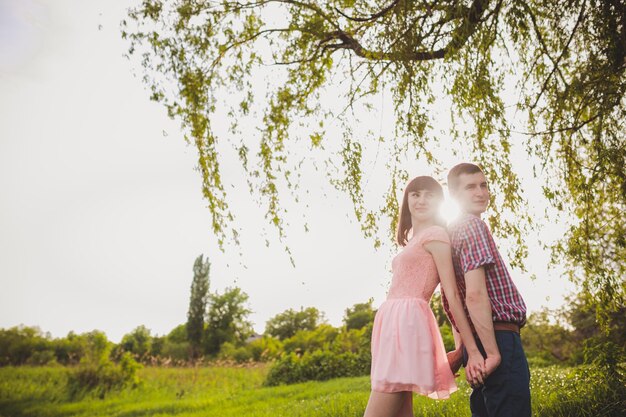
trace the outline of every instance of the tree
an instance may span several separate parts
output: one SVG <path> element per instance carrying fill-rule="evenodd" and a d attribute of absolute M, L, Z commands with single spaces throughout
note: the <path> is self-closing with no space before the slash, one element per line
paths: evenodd
<path fill-rule="evenodd" d="M 146 358 L 151 351 L 152 341 L 151 331 L 143 325 L 140 325 L 131 332 L 123 336 L 120 346 L 123 351 L 132 353 L 137 359 L 142 360 Z"/>
<path fill-rule="evenodd" d="M 514 265 L 521 266 L 527 250 L 522 237 L 529 227 L 539 227 L 529 213 L 513 159 L 520 150 L 529 155 L 546 202 L 552 205 L 545 218 L 560 214 L 569 228 L 553 249 L 555 262 L 564 263 L 572 280 L 581 284 L 599 307 L 600 326 L 611 332 L 610 318 L 625 301 L 623 278 L 626 274 L 626 141 L 624 135 L 626 119 L 626 3 L 614 0 L 476 0 L 410 1 L 283 0 L 202 2 L 183 0 L 167 6 L 162 0 L 147 0 L 129 12 L 129 20 L 123 22 L 122 36 L 129 40 L 129 56 L 139 56 L 154 100 L 164 103 L 170 116 L 180 120 L 188 140 L 197 147 L 204 191 L 213 219 L 213 231 L 222 245 L 234 215 L 229 211 L 220 162 L 229 137 L 239 138 L 241 120 L 262 120 L 257 144 L 233 141 L 252 190 L 263 199 L 268 220 L 284 237 L 284 211 L 280 202 L 281 189 L 297 190 L 300 163 L 313 152 L 326 157 L 326 167 L 341 166 L 332 183 L 349 195 L 364 233 L 379 244 L 378 224 L 389 217 L 389 231 L 394 231 L 398 192 L 409 177 L 401 163 L 416 154 L 439 170 L 443 169 L 435 151 L 440 133 L 450 136 L 453 148 L 470 150 L 469 157 L 480 161 L 495 191 L 488 219 L 495 233 L 515 240 Z M 364 199 L 363 179 L 369 166 L 366 155 L 386 146 L 388 185 L 385 202 L 378 210 L 370 210 Z M 386 135 L 354 133 L 358 115 L 376 106 L 383 93 L 392 98 L 396 129 Z M 451 108 L 452 125 L 447 133 L 434 128 L 434 107 L 442 102 Z M 275 65 L 265 87 L 258 85 L 267 64 Z M 226 116 L 231 123 L 230 133 L 220 133 L 218 128 Z M 322 99 L 329 96 L 342 101 L 338 111 Z M 340 135 L 330 134 L 333 126 L 339 126 Z M 237 242 L 238 231 L 232 228 L 231 238 Z M 293 146 L 305 139 L 309 146 Z M 338 145 L 332 137 L 344 137 Z"/>
<path fill-rule="evenodd" d="M 574 342 L 582 352 L 583 360 L 588 363 L 598 363 L 602 364 L 613 360 L 626 357 L 626 319 L 626 305 L 619 306 L 610 315 L 606 316 L 607 311 L 597 304 L 594 296 L 583 291 L 568 298 L 567 303 L 569 308 L 564 311 L 563 315 L 573 329 L 573 336 Z M 612 369 L 616 369 L 620 364 L 615 362 Z M 600 325 L 603 321 L 607 325 L 611 326 L 610 328 Z"/>
<path fill-rule="evenodd" d="M 563 321 L 565 317 L 557 312 L 550 311 L 544 308 L 540 311 L 532 313 L 527 319 L 527 323 L 523 330 L 524 336 L 524 349 L 529 358 L 535 358 L 546 363 L 564 363 L 575 364 L 580 363 L 582 348 L 581 343 L 575 339 L 573 332 L 565 327 Z"/>
<path fill-rule="evenodd" d="M 36 364 L 45 364 L 53 360 L 55 356 L 54 347 L 50 335 L 43 332 L 37 327 L 30 327 L 21 325 L 7 329 L 0 329 L 0 366 L 13 365 Z"/>
<path fill-rule="evenodd" d="M 345 310 L 345 315 L 343 320 L 347 330 L 356 329 L 361 329 L 374 321 L 376 311 L 372 308 L 373 299 L 369 299 L 367 303 L 358 303 Z"/>
<path fill-rule="evenodd" d="M 171 358 L 169 359 L 184 361 L 189 359 L 190 345 L 188 341 L 187 330 L 187 326 L 186 323 L 177 326 L 166 335 L 161 350 L 161 356 Z"/>
<path fill-rule="evenodd" d="M 249 296 L 238 287 L 227 288 L 223 294 L 214 293 L 210 295 L 208 316 L 205 337 L 205 345 L 206 353 L 213 355 L 218 353 L 222 344 L 228 342 L 236 346 L 242 345 L 249 336 L 253 333 L 251 324 L 247 318 L 251 311 L 246 305 Z"/>
<path fill-rule="evenodd" d="M 209 260 L 203 261 L 203 255 L 199 255 L 195 260 L 193 269 L 194 275 L 191 286 L 191 292 L 186 326 L 187 336 L 190 346 L 192 358 L 197 358 L 200 352 L 205 324 L 204 320 L 207 310 L 209 283 L 209 276 L 210 264 Z"/>
<path fill-rule="evenodd" d="M 301 330 L 314 330 L 318 325 L 323 315 L 316 307 L 309 307 L 305 309 L 301 307 L 300 311 L 289 309 L 273 317 L 266 322 L 266 326 L 265 333 L 281 340 L 287 339 L 291 337 Z"/>

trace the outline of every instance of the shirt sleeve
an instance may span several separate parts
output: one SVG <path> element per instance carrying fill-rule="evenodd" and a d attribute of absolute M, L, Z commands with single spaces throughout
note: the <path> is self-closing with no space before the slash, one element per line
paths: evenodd
<path fill-rule="evenodd" d="M 424 236 L 422 239 L 422 245 L 426 244 L 432 241 L 438 241 L 450 244 L 449 236 L 447 232 L 443 227 L 437 226 L 433 226 L 424 232 Z"/>
<path fill-rule="evenodd" d="M 460 264 L 464 273 L 477 269 L 483 266 L 494 264 L 496 258 L 491 247 L 490 242 L 492 239 L 491 235 L 485 223 L 480 218 L 472 218 L 463 226 L 463 243 L 459 255 Z"/>

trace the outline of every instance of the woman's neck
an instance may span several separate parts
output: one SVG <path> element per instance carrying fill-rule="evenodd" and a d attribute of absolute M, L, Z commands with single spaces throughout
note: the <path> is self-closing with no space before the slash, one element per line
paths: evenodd
<path fill-rule="evenodd" d="M 420 221 L 412 220 L 412 234 L 414 235 L 420 232 L 420 231 L 432 226 L 436 225 L 436 224 L 434 220 L 430 221 Z"/>

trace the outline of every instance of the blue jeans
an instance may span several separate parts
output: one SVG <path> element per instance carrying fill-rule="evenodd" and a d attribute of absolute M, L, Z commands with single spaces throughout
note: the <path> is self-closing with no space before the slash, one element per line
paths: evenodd
<path fill-rule="evenodd" d="M 520 335 L 512 331 L 505 331 L 499 330 L 494 333 L 501 356 L 501 362 L 498 368 L 485 380 L 485 384 L 481 387 L 473 390 L 470 396 L 470 406 L 473 417 L 531 417 L 530 380 L 530 374 L 527 361 L 521 342 Z M 485 355 L 482 345 L 477 338 L 478 346 L 482 354 Z M 463 349 L 464 366 L 467 362 L 467 352 Z"/>

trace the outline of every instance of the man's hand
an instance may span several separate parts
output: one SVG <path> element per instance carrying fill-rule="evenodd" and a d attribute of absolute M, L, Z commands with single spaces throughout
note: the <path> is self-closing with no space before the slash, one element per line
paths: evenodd
<path fill-rule="evenodd" d="M 466 378 L 469 384 L 472 388 L 476 388 L 484 384 L 484 379 L 486 378 L 485 361 L 480 352 L 475 354 L 470 354 L 465 368 L 466 374 Z"/>
<path fill-rule="evenodd" d="M 501 356 L 499 355 L 490 355 L 492 356 L 488 356 L 485 360 L 485 378 L 486 378 L 497 369 L 500 364 L 501 360 Z"/>
<path fill-rule="evenodd" d="M 463 361 L 463 356 L 462 347 L 460 347 L 455 350 L 447 353 L 447 357 L 449 364 L 451 370 L 455 377 L 459 376 L 458 373 Z"/>

